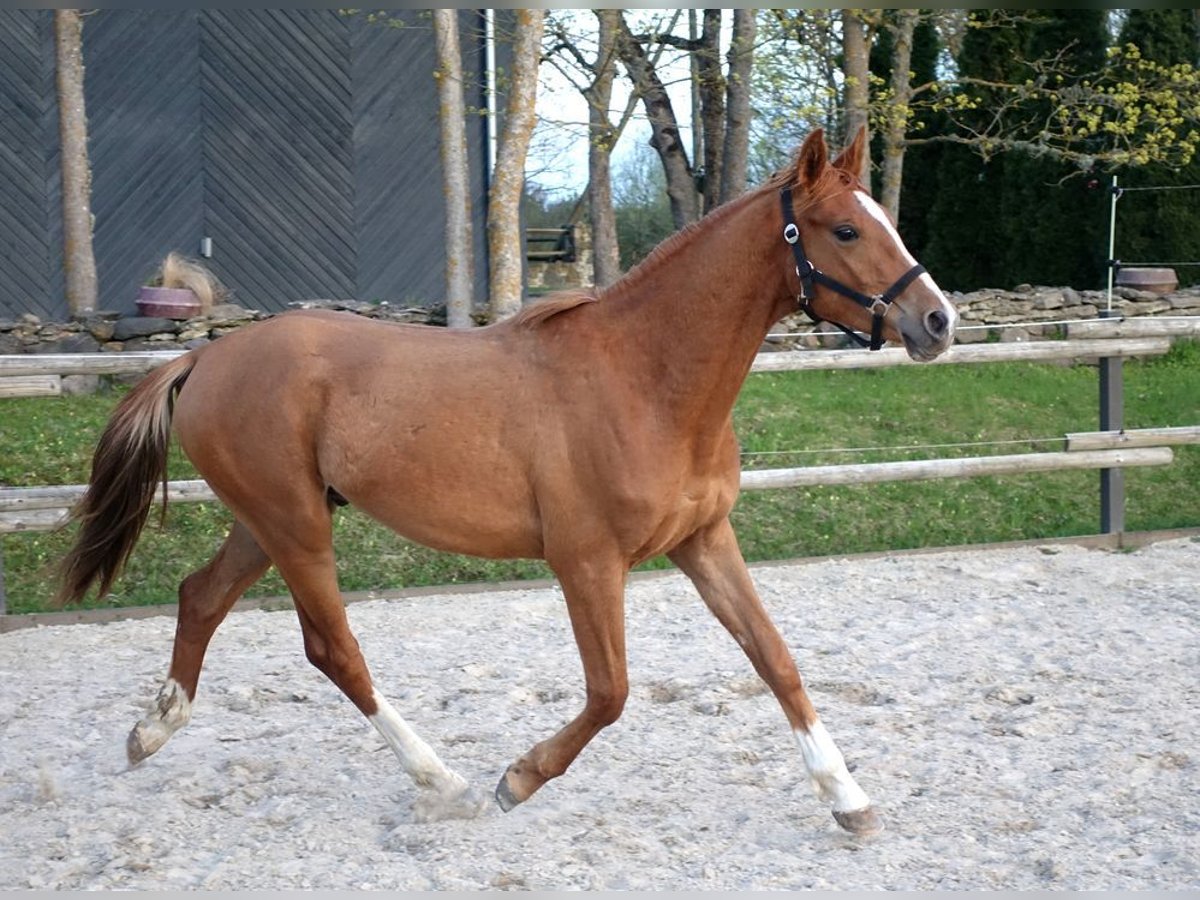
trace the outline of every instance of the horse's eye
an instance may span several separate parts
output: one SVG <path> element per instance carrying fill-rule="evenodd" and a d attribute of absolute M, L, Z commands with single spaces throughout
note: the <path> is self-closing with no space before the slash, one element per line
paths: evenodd
<path fill-rule="evenodd" d="M 859 237 L 857 230 L 851 226 L 847 225 L 843 225 L 834 229 L 834 235 L 840 242 L 847 243 L 854 241 Z"/>

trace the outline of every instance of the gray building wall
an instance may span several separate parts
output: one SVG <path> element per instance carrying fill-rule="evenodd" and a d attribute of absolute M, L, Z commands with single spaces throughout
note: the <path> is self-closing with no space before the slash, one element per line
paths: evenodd
<path fill-rule="evenodd" d="M 418 10 L 392 11 L 388 25 L 330 10 L 101 10 L 86 16 L 83 38 L 100 308 L 131 313 L 138 289 L 172 249 L 197 258 L 203 237 L 212 241 L 209 265 L 241 305 L 276 312 L 297 299 L 353 299 L 428 306 L 442 303 L 444 291 L 444 223 L 432 36 L 428 15 Z M 31 312 L 50 319 L 64 319 L 57 109 L 54 91 L 52 13 L 47 10 L 0 10 L 0 318 Z M 468 118 L 468 149 L 472 172 L 477 301 L 486 297 L 487 127 L 483 116 Z M 483 23 L 479 11 L 462 10 L 460 24 L 469 107 L 485 108 Z"/>

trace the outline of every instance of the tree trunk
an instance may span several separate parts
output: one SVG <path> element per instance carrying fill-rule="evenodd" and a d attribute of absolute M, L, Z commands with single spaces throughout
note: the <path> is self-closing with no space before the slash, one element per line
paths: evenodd
<path fill-rule="evenodd" d="M 690 80 L 690 89 L 689 93 L 691 121 L 694 125 L 691 129 L 691 159 L 695 161 L 704 160 L 704 131 L 702 127 L 696 127 L 695 123 L 703 122 L 703 108 L 700 89 L 700 78 L 697 53 L 689 51 L 688 57 Z M 688 8 L 688 40 L 691 45 L 697 45 L 700 39 L 699 19 L 695 8 Z M 697 208 L 703 208 L 703 194 L 697 185 Z"/>
<path fill-rule="evenodd" d="M 728 54 L 727 96 L 723 162 L 719 202 L 724 203 L 743 193 L 746 189 L 749 148 L 749 130 L 751 115 L 751 74 L 755 41 L 757 34 L 756 9 L 735 9 L 731 42 Z"/>
<path fill-rule="evenodd" d="M 699 45 L 695 51 L 701 105 L 703 138 L 703 212 L 708 213 L 720 203 L 723 164 L 725 119 L 725 79 L 721 69 L 720 50 L 721 9 L 704 9 Z"/>
<path fill-rule="evenodd" d="M 63 252 L 67 306 L 72 315 L 81 315 L 96 309 L 98 289 L 93 244 L 93 218 L 90 206 L 91 176 L 87 144 L 87 122 L 84 94 L 84 67 L 82 53 L 82 21 L 79 9 L 63 9 L 54 11 L 54 30 L 56 54 L 56 83 L 60 130 L 63 222 Z"/>
<path fill-rule="evenodd" d="M 585 93 L 589 109 L 589 179 L 587 188 L 593 247 L 593 282 L 597 288 L 607 287 L 621 276 L 615 214 L 613 204 L 610 165 L 616 135 L 610 119 L 610 109 L 616 65 L 617 10 L 599 9 L 594 11 L 598 19 L 598 48 L 594 80 Z"/>
<path fill-rule="evenodd" d="M 494 322 L 518 313 L 522 305 L 524 264 L 524 242 L 520 219 L 520 207 L 528 148 L 536 120 L 535 108 L 544 14 L 542 10 L 518 9 L 516 15 L 512 65 L 505 114 L 489 196 L 487 223 L 490 273 L 490 313 Z"/>
<path fill-rule="evenodd" d="M 847 146 L 861 128 L 868 128 L 869 80 L 869 50 L 865 23 L 853 9 L 843 9 L 842 14 L 842 29 L 844 88 L 845 141 Z M 864 154 L 859 177 L 865 187 L 870 188 L 870 163 L 869 154 Z"/>
<path fill-rule="evenodd" d="M 696 220 L 698 216 L 693 174 L 681 136 L 669 94 L 645 52 L 631 32 L 622 12 L 617 19 L 618 31 L 617 44 L 618 52 L 642 101 L 652 129 L 650 144 L 657 152 L 663 165 L 674 226 L 677 230 Z"/>
<path fill-rule="evenodd" d="M 891 64 L 891 102 L 888 112 L 884 139 L 880 203 L 898 221 L 905 149 L 905 136 L 907 131 L 911 93 L 910 71 L 913 36 L 920 13 L 919 9 L 895 9 L 894 42 Z"/>
<path fill-rule="evenodd" d="M 434 74 L 437 84 L 443 188 L 446 205 L 446 224 L 445 231 L 447 324 L 451 327 L 470 327 L 473 323 L 473 247 L 462 71 L 456 10 L 433 10 L 433 26 L 437 67 Z"/>

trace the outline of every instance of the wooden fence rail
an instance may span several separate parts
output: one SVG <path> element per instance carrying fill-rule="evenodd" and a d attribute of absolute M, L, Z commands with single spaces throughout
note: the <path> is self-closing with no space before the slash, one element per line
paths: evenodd
<path fill-rule="evenodd" d="M 1169 445 L 1200 444 L 1200 426 L 1135 430 L 1118 433 L 1104 432 L 1068 434 L 1064 439 L 1065 451 L 821 466 L 742 471 L 741 486 L 746 491 L 802 486 L 839 485 L 1019 474 L 1058 470 L 1123 468 L 1171 464 L 1174 455 Z M 0 488 L 0 534 L 53 530 L 65 522 L 70 508 L 84 496 L 85 484 L 26 488 Z M 166 495 L 169 503 L 213 501 L 217 499 L 204 480 L 169 481 Z"/>
<path fill-rule="evenodd" d="M 752 372 L 866 369 L 911 365 L 976 364 L 1000 362 L 1038 362 L 1104 358 L 1126 358 L 1166 354 L 1171 346 L 1171 336 L 1157 334 L 1132 338 L 1090 338 L 986 344 L 957 344 L 930 363 L 915 363 L 901 348 L 887 348 L 870 354 L 858 349 L 811 351 L 771 351 L 759 353 L 752 365 Z M 57 392 L 53 386 L 63 375 L 130 375 L 144 373 L 181 355 L 186 351 L 140 351 L 80 354 L 34 354 L 0 355 L 0 396 L 46 396 Z M 25 386 L 37 393 L 20 394 Z"/>
<path fill-rule="evenodd" d="M 837 485 L 1000 475 L 1073 469 L 1100 469 L 1104 474 L 1128 467 L 1170 464 L 1174 457 L 1170 445 L 1200 444 L 1200 425 L 1132 430 L 1117 429 L 1065 435 L 1062 451 L 1052 452 L 743 471 L 741 485 L 746 491 L 817 485 Z M 1104 320 L 1070 332 L 1067 340 L 954 345 L 932 364 L 977 364 L 997 362 L 1043 362 L 1069 360 L 1114 360 L 1164 354 L 1170 350 L 1172 336 L 1200 335 L 1200 317 L 1181 321 Z M 0 355 L 0 397 L 57 394 L 57 381 L 66 374 L 141 374 L 180 356 L 184 350 L 113 353 Z M 0 534 L 54 530 L 66 521 L 69 509 L 83 496 L 85 485 L 0 489 Z M 879 368 L 914 364 L 902 349 L 890 348 L 871 353 L 858 350 L 759 352 L 751 368 L 753 373 L 793 371 Z M 168 482 L 168 502 L 197 502 L 217 499 L 203 480 Z M 0 615 L 5 613 L 2 560 L 0 556 Z"/>
<path fill-rule="evenodd" d="M 902 348 L 887 348 L 874 352 L 865 352 L 860 349 L 813 351 L 784 351 L 759 353 L 752 366 L 751 372 L 795 371 L 886 368 L 902 365 L 980 364 L 1002 362 L 1040 362 L 1104 358 L 1124 358 L 1161 355 L 1170 351 L 1171 338 L 1160 336 L 1129 339 L 1094 339 L 1037 341 L 985 344 L 956 344 L 934 360 L 925 363 L 914 362 Z"/>
<path fill-rule="evenodd" d="M 975 457 L 947 458 L 744 471 L 741 480 L 742 490 L 755 490 L 805 486 L 858 484 L 1017 474 L 1056 470 L 1119 468 L 1170 464 L 1173 460 L 1173 452 L 1168 446 L 1135 449 L 1032 453 Z"/>

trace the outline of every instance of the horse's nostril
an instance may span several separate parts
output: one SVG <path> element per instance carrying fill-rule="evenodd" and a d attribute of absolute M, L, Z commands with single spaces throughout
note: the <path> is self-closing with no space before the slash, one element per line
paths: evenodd
<path fill-rule="evenodd" d="M 925 320 L 926 327 L 929 333 L 935 337 L 941 337 L 945 335 L 949 325 L 949 318 L 942 310 L 933 310 L 926 315 Z"/>

